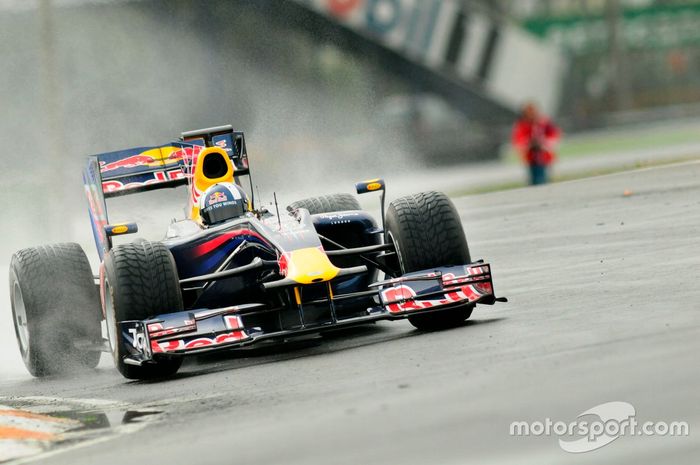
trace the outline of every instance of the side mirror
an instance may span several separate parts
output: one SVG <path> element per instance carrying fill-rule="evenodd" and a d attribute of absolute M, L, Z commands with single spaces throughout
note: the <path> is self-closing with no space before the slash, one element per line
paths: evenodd
<path fill-rule="evenodd" d="M 355 185 L 357 194 L 364 194 L 374 192 L 381 192 L 380 198 L 381 210 L 381 221 L 382 233 L 385 228 L 385 181 L 380 178 L 375 179 L 359 182 Z"/>
<path fill-rule="evenodd" d="M 357 194 L 363 194 L 371 192 L 381 191 L 385 191 L 385 181 L 380 178 L 356 183 L 356 190 Z"/>
<path fill-rule="evenodd" d="M 133 234 L 138 232 L 138 227 L 136 223 L 121 223 L 119 224 L 109 224 L 104 226 L 105 233 L 109 237 L 113 237 L 119 235 Z"/>
<path fill-rule="evenodd" d="M 112 237 L 117 236 L 138 233 L 138 227 L 136 223 L 119 223 L 117 224 L 108 224 L 104 226 L 104 229 L 109 249 L 113 248 L 112 247 Z"/>

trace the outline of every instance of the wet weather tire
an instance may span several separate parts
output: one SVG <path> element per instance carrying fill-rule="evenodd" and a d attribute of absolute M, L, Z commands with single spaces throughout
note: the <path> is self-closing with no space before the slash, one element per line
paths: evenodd
<path fill-rule="evenodd" d="M 387 241 L 395 243 L 400 270 L 402 274 L 444 266 L 469 264 L 471 260 L 469 249 L 459 216 L 452 202 L 445 194 L 438 192 L 426 192 L 400 198 L 391 202 L 386 213 L 386 227 Z M 459 325 L 471 316 L 473 305 L 466 305 L 407 318 L 411 324 L 420 330 L 437 330 Z"/>
<path fill-rule="evenodd" d="M 153 363 L 137 366 L 124 363 L 124 359 L 127 354 L 122 338 L 118 336 L 118 322 L 129 320 L 143 320 L 158 314 L 177 312 L 184 309 L 176 266 L 172 254 L 163 244 L 156 242 L 138 241 L 133 243 L 116 246 L 105 257 L 103 291 L 104 306 L 111 348 L 117 369 L 125 377 L 131 379 L 149 379 L 162 378 L 174 375 L 182 364 L 182 357 L 161 358 Z"/>
<path fill-rule="evenodd" d="M 288 208 L 294 210 L 301 208 L 307 209 L 310 214 L 318 214 L 335 212 L 340 211 L 361 210 L 361 206 L 357 200 L 353 195 L 340 193 L 310 198 L 297 201 L 290 204 Z"/>
<path fill-rule="evenodd" d="M 15 331 L 24 364 L 32 375 L 38 377 L 70 373 L 77 370 L 96 368 L 101 354 L 99 348 L 102 343 L 99 293 L 87 258 L 80 245 L 73 243 L 64 243 L 23 249 L 12 255 L 9 274 L 10 294 Z"/>

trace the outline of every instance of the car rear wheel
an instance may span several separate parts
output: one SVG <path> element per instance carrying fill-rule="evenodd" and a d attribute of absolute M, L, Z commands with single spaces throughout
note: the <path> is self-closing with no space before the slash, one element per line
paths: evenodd
<path fill-rule="evenodd" d="M 30 373 L 37 377 L 69 373 L 77 370 L 95 368 L 99 362 L 102 342 L 99 293 L 94 281 L 89 262 L 81 246 L 72 242 L 22 249 L 12 256 L 10 267 L 10 297 L 16 337 L 24 363 Z"/>
<path fill-rule="evenodd" d="M 339 193 L 304 199 L 296 201 L 289 205 L 289 209 L 295 210 L 300 208 L 304 208 L 308 210 L 310 214 L 318 214 L 335 212 L 340 211 L 361 210 L 361 206 L 355 196 L 348 194 Z"/>
<path fill-rule="evenodd" d="M 163 244 L 156 242 L 138 241 L 133 243 L 116 246 L 105 256 L 103 287 L 104 308 L 111 349 L 117 369 L 125 377 L 131 379 L 147 379 L 162 378 L 174 375 L 182 364 L 182 357 L 162 358 L 156 361 L 139 366 L 127 364 L 124 360 L 128 353 L 123 345 L 123 338 L 118 334 L 119 322 L 129 320 L 144 320 L 159 314 L 182 311 L 184 307 L 175 263 L 171 253 Z"/>
<path fill-rule="evenodd" d="M 459 216 L 453 204 L 445 194 L 438 192 L 426 192 L 400 198 L 391 202 L 386 213 L 386 241 L 395 244 L 398 261 L 398 266 L 402 274 L 439 267 L 466 264 L 471 262 L 469 249 Z M 421 330 L 437 330 L 459 325 L 471 316 L 474 305 L 462 306 L 409 317 L 410 324 Z"/>

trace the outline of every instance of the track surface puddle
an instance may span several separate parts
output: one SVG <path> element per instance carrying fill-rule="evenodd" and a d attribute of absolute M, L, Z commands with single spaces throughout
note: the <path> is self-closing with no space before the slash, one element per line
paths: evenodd
<path fill-rule="evenodd" d="M 139 430 L 149 422 L 157 418 L 162 412 L 152 409 L 136 409 L 122 403 L 98 400 L 60 399 L 41 397 L 25 397 L 21 398 L 0 398 L 0 462 L 5 463 L 17 459 L 27 459 L 40 454 L 81 446 Z"/>

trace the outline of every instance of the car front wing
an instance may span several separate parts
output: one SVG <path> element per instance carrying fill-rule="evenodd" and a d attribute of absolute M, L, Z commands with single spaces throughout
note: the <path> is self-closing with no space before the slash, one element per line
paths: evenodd
<path fill-rule="evenodd" d="M 254 303 L 215 309 L 198 309 L 160 315 L 144 321 L 131 320 L 119 322 L 121 340 L 128 353 L 123 362 L 135 365 L 143 365 L 163 357 L 181 356 L 245 346 L 266 340 L 282 340 L 305 334 L 381 320 L 403 319 L 409 316 L 439 311 L 450 308 L 481 304 L 492 305 L 497 301 L 506 301 L 506 298 L 495 298 L 490 265 L 482 262 L 465 265 L 444 267 L 405 274 L 400 277 L 374 283 L 365 294 L 374 296 L 375 305 L 366 309 L 366 315 L 338 319 L 331 310 L 329 321 L 320 324 L 300 325 L 279 331 L 265 332 L 258 327 L 245 327 L 245 316 L 253 313 L 275 311 L 264 304 Z M 329 291 L 328 302 L 332 309 L 334 301 L 353 297 L 341 295 L 334 296 Z M 295 311 L 292 307 L 276 311 Z M 299 305 L 297 310 L 303 312 L 303 306 Z"/>

